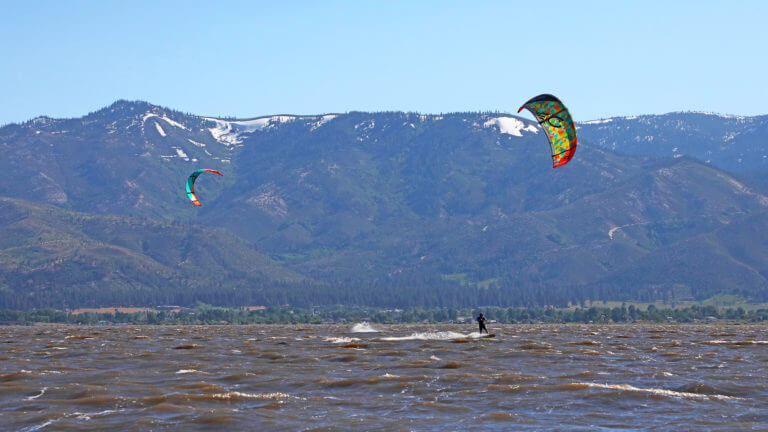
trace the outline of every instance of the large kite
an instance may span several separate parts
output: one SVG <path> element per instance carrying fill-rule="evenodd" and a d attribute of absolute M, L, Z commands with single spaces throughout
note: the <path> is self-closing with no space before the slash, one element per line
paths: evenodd
<path fill-rule="evenodd" d="M 196 180 L 199 175 L 204 172 L 208 172 L 216 174 L 223 176 L 221 173 L 215 170 L 207 169 L 201 169 L 193 172 L 189 177 L 187 181 L 186 188 L 188 197 L 196 206 L 201 206 L 201 204 L 195 195 L 194 186 Z"/>
<path fill-rule="evenodd" d="M 577 138 L 574 123 L 570 114 L 566 107 L 559 99 L 552 95 L 548 94 L 543 94 L 532 98 L 520 107 L 518 113 L 525 108 L 531 112 L 536 118 L 540 126 L 544 129 L 550 145 L 554 168 L 564 165 L 570 161 L 574 154 L 577 146 Z"/>

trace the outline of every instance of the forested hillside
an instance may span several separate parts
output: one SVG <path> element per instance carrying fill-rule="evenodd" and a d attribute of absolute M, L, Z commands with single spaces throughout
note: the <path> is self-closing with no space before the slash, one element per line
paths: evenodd
<path fill-rule="evenodd" d="M 703 299 L 718 293 L 732 293 L 754 300 L 768 300 L 768 261 L 762 252 L 768 233 L 762 226 L 768 206 L 760 181 L 768 172 L 757 155 L 765 151 L 765 117 L 738 118 L 690 113 L 579 123 L 580 145 L 570 164 L 553 170 L 546 139 L 531 120 L 500 113 L 455 113 L 436 115 L 398 112 L 271 116 L 245 120 L 211 118 L 187 114 L 142 102 L 122 101 L 78 119 L 41 118 L 0 128 L 0 168 L 5 172 L 0 189 L 0 277 L 0 308 L 54 307 L 212 303 L 231 306 L 250 304 L 353 304 L 379 306 L 563 305 L 589 300 Z M 201 176 L 196 185 L 202 208 L 189 203 L 183 186 L 189 173 L 200 168 L 218 169 L 224 176 Z M 750 155 L 749 162 L 733 162 L 735 153 Z"/>

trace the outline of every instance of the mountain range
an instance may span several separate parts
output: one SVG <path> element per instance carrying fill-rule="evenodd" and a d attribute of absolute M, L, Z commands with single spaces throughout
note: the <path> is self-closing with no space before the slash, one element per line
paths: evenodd
<path fill-rule="evenodd" d="M 768 258 L 765 254 L 768 170 L 768 116 L 740 117 L 688 112 L 579 122 L 579 148 L 570 164 L 553 170 L 546 139 L 532 120 L 503 113 L 451 113 L 436 115 L 396 112 L 269 116 L 242 120 L 191 115 L 142 102 L 121 101 L 78 119 L 40 118 L 0 128 L 0 170 L 0 307 L 151 305 L 162 303 L 268 304 L 467 305 L 567 304 L 586 300 L 702 299 L 722 292 L 762 301 L 768 299 Z M 192 206 L 183 190 L 187 175 L 199 168 L 217 169 L 225 176 L 200 176 L 196 185 L 202 207 Z"/>

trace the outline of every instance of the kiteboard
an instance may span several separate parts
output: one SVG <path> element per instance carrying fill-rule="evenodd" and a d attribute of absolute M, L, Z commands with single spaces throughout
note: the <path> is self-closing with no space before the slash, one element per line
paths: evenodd
<path fill-rule="evenodd" d="M 487 334 L 478 336 L 480 338 L 493 338 L 497 336 L 494 334 Z"/>

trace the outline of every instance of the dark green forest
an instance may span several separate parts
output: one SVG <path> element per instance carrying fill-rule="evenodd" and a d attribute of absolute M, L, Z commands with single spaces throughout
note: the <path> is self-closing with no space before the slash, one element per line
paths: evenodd
<path fill-rule="evenodd" d="M 351 305 L 384 308 L 466 308 L 480 305 L 492 307 L 520 307 L 531 308 L 539 306 L 566 307 L 570 305 L 585 305 L 595 299 L 611 299 L 631 301 L 675 301 L 675 291 L 661 292 L 657 289 L 638 291 L 629 299 L 622 287 L 542 286 L 538 287 L 507 285 L 502 280 L 483 287 L 467 286 L 451 281 L 436 281 L 426 277 L 410 279 L 406 282 L 374 284 L 362 282 L 342 281 L 332 284 L 322 284 L 310 282 L 268 283 L 247 288 L 218 285 L 156 289 L 150 287 L 139 289 L 127 286 L 121 289 L 101 289 L 97 286 L 74 289 L 51 290 L 37 295 L 0 291 L 0 308 L 15 310 L 48 308 L 55 304 L 58 310 L 91 307 L 153 307 L 159 305 L 191 306 L 199 302 L 225 307 L 237 307 L 245 305 L 260 305 L 271 306 L 288 305 L 301 308 L 320 306 Z M 759 303 L 768 301 L 768 295 L 747 297 L 747 300 Z"/>

